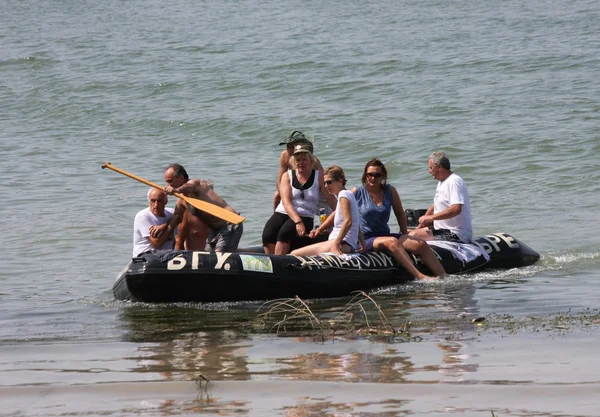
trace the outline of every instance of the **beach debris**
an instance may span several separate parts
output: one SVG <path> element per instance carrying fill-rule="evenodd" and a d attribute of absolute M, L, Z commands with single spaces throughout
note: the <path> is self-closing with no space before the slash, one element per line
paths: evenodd
<path fill-rule="evenodd" d="M 324 341 L 329 338 L 339 337 L 352 332 L 357 336 L 375 336 L 411 338 L 409 331 L 410 322 L 406 320 L 402 327 L 396 328 L 392 325 L 376 301 L 364 291 L 357 291 L 340 312 L 332 318 L 330 313 L 319 315 L 315 314 L 311 309 L 308 302 L 298 298 L 300 297 L 272 300 L 265 303 L 258 308 L 267 310 L 263 313 L 259 314 L 257 318 L 261 321 L 262 326 L 267 326 L 267 322 L 274 323 L 269 327 L 278 334 L 287 332 L 287 328 L 297 329 L 309 327 L 312 331 L 314 340 Z M 374 306 L 378 316 L 375 321 L 370 316 L 364 304 Z"/>
<path fill-rule="evenodd" d="M 210 380 L 200 373 L 197 378 L 194 378 L 198 389 L 198 393 L 196 397 L 196 400 L 200 407 L 207 406 L 211 401 L 208 389 Z"/>
<path fill-rule="evenodd" d="M 478 324 L 482 323 L 485 319 L 485 317 L 479 317 L 472 319 L 472 323 L 476 323 Z"/>
<path fill-rule="evenodd" d="M 198 377 L 194 379 L 197 385 L 200 389 L 206 389 L 208 386 L 209 382 L 210 382 L 208 378 L 201 374 L 200 373 Z"/>

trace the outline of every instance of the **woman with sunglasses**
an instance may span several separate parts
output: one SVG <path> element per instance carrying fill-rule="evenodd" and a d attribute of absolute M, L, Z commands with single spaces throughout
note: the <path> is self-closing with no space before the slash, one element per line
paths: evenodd
<path fill-rule="evenodd" d="M 393 256 L 397 263 L 418 279 L 432 278 L 417 270 L 406 251 L 417 254 L 434 276 L 443 277 L 445 272 L 436 255 L 425 241 L 408 235 L 407 220 L 399 194 L 393 186 L 387 183 L 387 171 L 384 164 L 376 157 L 367 162 L 362 177 L 362 185 L 352 190 L 356 198 L 360 214 L 360 227 L 365 239 L 365 250 L 385 250 Z M 401 234 L 391 233 L 388 223 L 392 208 L 397 219 Z"/>
<path fill-rule="evenodd" d="M 290 162 L 293 169 L 286 172 L 282 175 L 279 185 L 281 200 L 272 216 L 267 222 L 263 230 L 262 239 L 265 254 L 288 255 L 293 239 L 296 244 L 300 243 L 298 238 L 304 237 L 313 228 L 314 217 L 321 193 L 324 189 L 322 172 L 312 168 L 314 164 L 314 158 L 311 152 L 311 147 L 306 144 L 296 144 Z M 333 204 L 335 199 L 330 198 Z"/>
<path fill-rule="evenodd" d="M 317 243 L 292 251 L 291 255 L 304 256 L 316 255 L 322 253 L 332 253 L 338 255 L 357 251 L 364 243 L 360 231 L 359 214 L 358 209 L 354 195 L 345 188 L 346 180 L 343 169 L 335 165 L 325 169 L 324 178 L 324 185 L 328 192 L 336 197 L 338 201 L 335 211 L 316 230 L 311 230 L 310 235 L 311 238 L 316 238 L 319 234 L 324 233 L 333 225 L 333 229 L 329 236 L 328 241 Z"/>

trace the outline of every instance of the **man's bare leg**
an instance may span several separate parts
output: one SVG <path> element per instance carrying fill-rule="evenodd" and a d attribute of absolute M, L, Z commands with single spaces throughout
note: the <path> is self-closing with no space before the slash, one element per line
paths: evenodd
<path fill-rule="evenodd" d="M 419 238 L 423 240 L 434 240 L 434 237 L 432 231 L 428 228 L 418 228 L 410 231 L 408 235 Z"/>
<path fill-rule="evenodd" d="M 273 211 L 275 211 L 275 210 L 281 201 L 281 198 L 279 192 L 280 191 L 276 191 L 274 195 L 273 202 Z"/>

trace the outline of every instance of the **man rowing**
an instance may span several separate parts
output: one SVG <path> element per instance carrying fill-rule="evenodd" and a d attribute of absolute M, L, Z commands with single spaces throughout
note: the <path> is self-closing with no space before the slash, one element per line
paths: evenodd
<path fill-rule="evenodd" d="M 193 250 L 201 250 L 221 252 L 231 252 L 236 250 L 243 232 L 243 225 L 231 223 L 200 210 L 187 203 L 181 197 L 177 202 L 173 215 L 170 221 L 164 225 L 151 227 L 151 235 L 159 237 L 163 232 L 171 233 L 180 223 L 187 211 L 186 249 Z M 189 197 L 210 203 L 236 214 L 238 214 L 229 204 L 212 189 L 210 182 L 202 180 L 190 179 L 184 167 L 179 164 L 171 164 L 165 169 L 164 178 L 167 184 L 164 188 L 165 193 L 170 194 L 179 193 Z M 201 247 L 202 243 L 202 224 L 209 229 L 208 237 L 205 245 Z"/>

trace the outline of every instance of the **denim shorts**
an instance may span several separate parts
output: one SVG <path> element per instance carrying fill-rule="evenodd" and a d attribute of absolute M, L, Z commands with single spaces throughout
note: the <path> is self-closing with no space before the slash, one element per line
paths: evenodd
<path fill-rule="evenodd" d="M 220 229 L 211 231 L 208 237 L 205 249 L 207 251 L 232 252 L 236 251 L 243 232 L 243 227 L 242 223 L 236 225 L 228 222 Z"/>
<path fill-rule="evenodd" d="M 365 244 L 366 246 L 365 251 L 372 251 L 374 250 L 373 245 L 374 242 L 377 238 L 382 237 L 386 237 L 390 236 L 395 238 L 398 239 L 402 236 L 402 233 L 392 233 L 388 235 L 377 236 L 366 238 L 365 239 Z"/>

